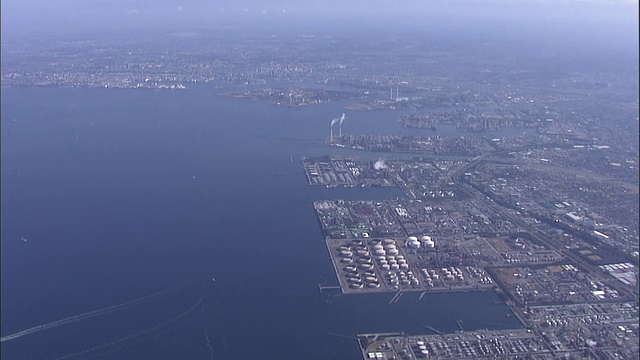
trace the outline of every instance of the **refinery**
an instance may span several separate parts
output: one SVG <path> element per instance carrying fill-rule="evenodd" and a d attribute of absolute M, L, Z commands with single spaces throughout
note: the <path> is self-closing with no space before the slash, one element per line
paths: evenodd
<path fill-rule="evenodd" d="M 420 260 L 423 255 L 437 253 L 437 247 L 435 242 L 429 235 L 425 235 L 420 238 L 411 235 L 405 239 L 381 239 L 325 240 L 337 274 L 341 290 L 345 293 L 417 291 L 431 292 L 479 290 L 492 288 L 495 284 L 489 276 L 481 267 L 471 266 L 458 266 L 438 267 L 430 266 Z"/>
<path fill-rule="evenodd" d="M 522 328 L 509 330 L 464 330 L 461 320 L 456 320 L 460 332 L 445 334 L 423 324 L 426 330 L 437 335 L 410 335 L 402 333 L 356 334 L 364 359 L 474 359 L 478 358 L 541 359 L 580 358 L 637 359 L 639 330 L 637 303 L 638 269 L 631 257 L 606 243 L 611 240 L 604 227 L 584 219 L 601 219 L 592 213 L 586 213 L 572 198 L 540 200 L 547 194 L 538 192 L 528 200 L 522 195 L 536 183 L 517 188 L 506 186 L 512 182 L 508 172 L 497 170 L 510 166 L 509 171 L 519 175 L 520 165 L 506 165 L 510 160 L 489 157 L 491 153 L 500 156 L 509 139 L 455 138 L 435 137 L 409 138 L 409 143 L 377 136 L 361 137 L 343 135 L 341 125 L 346 118 L 344 114 L 331 120 L 327 145 L 351 147 L 355 149 L 422 152 L 423 158 L 363 160 L 352 157 L 326 157 L 303 158 L 302 162 L 309 185 L 332 187 L 396 186 L 406 197 L 380 200 L 320 200 L 313 204 L 337 278 L 338 286 L 320 286 L 320 290 L 339 289 L 342 294 L 389 293 L 389 306 L 398 303 L 403 296 L 423 301 L 424 296 L 435 293 L 493 290 L 510 311 L 505 315 L 517 318 Z M 501 174 L 496 181 L 489 180 L 491 171 Z M 540 212 L 526 212 L 527 205 Z M 482 165 L 487 169 L 484 173 L 477 171 Z M 534 146 L 548 147 L 544 141 Z"/>

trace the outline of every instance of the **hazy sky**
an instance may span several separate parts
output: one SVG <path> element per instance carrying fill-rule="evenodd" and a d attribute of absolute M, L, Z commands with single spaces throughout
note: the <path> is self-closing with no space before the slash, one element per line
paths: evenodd
<path fill-rule="evenodd" d="M 247 0 L 57 0 L 1 0 L 2 31 L 8 34 L 46 31 L 51 33 L 70 32 L 165 29 L 169 31 L 226 28 L 268 27 L 272 26 L 289 27 L 303 26 L 332 29 L 353 26 L 383 25 L 388 27 L 431 26 L 502 27 L 506 32 L 511 27 L 525 26 L 544 28 L 554 26 L 572 31 L 590 31 L 605 37 L 619 38 L 624 37 L 637 38 L 638 26 L 638 0 L 358 0 L 275 0 L 269 1 Z"/>

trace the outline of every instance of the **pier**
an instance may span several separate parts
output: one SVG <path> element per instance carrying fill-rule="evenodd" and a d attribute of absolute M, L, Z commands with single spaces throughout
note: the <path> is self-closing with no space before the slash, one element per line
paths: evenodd
<path fill-rule="evenodd" d="M 341 290 L 341 287 L 337 285 L 330 286 L 328 285 L 323 285 L 319 284 L 318 286 L 320 294 L 326 291 L 337 290 Z"/>
<path fill-rule="evenodd" d="M 397 302 L 403 294 L 402 291 L 398 291 L 390 301 L 389 300 L 389 305 L 390 305 Z"/>
<path fill-rule="evenodd" d="M 443 332 L 440 331 L 436 329 L 429 325 L 423 324 L 422 325 L 422 326 L 435 333 L 439 335 L 443 335 Z"/>

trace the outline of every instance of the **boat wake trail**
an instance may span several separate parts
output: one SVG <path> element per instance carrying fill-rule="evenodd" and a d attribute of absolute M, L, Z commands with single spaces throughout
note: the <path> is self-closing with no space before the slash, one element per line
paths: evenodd
<path fill-rule="evenodd" d="M 105 344 L 100 345 L 78 352 L 65 355 L 56 359 L 57 360 L 62 360 L 79 357 L 87 359 L 107 354 L 116 350 L 130 346 L 136 343 L 151 337 L 154 332 L 167 328 L 193 313 L 203 302 L 203 298 L 200 298 L 191 308 L 175 316 L 170 319 L 152 327 L 140 331 L 115 340 Z"/>
<path fill-rule="evenodd" d="M 165 290 L 148 295 L 123 303 L 92 311 L 51 322 L 46 324 L 40 325 L 8 335 L 0 338 L 0 342 L 3 342 L 19 338 L 27 335 L 72 323 L 88 319 L 129 308 L 151 300 L 153 300 L 170 293 L 176 291 L 184 286 L 184 285 L 178 287 Z"/>
<path fill-rule="evenodd" d="M 209 350 L 210 358 L 210 359 L 214 359 L 214 351 L 209 338 L 206 326 L 206 322 L 204 318 L 205 311 L 206 305 L 202 307 L 203 325 L 203 330 L 206 342 L 206 344 Z"/>

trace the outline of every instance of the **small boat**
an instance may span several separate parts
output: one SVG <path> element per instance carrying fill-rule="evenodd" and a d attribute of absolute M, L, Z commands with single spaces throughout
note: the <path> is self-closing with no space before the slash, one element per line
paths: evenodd
<path fill-rule="evenodd" d="M 21 237 L 20 240 L 24 242 L 27 242 L 27 239 L 23 237 Z"/>

